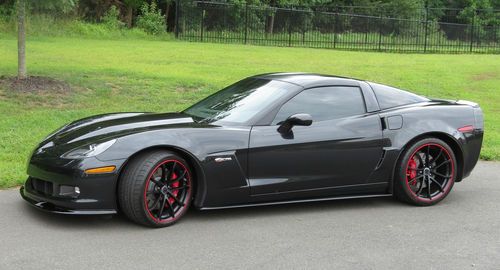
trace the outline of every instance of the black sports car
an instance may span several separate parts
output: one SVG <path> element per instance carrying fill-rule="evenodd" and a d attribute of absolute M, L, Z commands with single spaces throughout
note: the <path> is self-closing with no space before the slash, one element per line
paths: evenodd
<path fill-rule="evenodd" d="M 90 117 L 68 124 L 44 139 L 34 151 L 28 165 L 28 178 L 21 192 L 23 198 L 38 208 L 62 214 L 113 214 L 120 211 L 137 223 L 157 227 L 171 225 L 184 215 L 191 205 L 199 209 L 212 209 L 361 197 L 392 196 L 409 203 L 422 206 L 433 205 L 447 196 L 453 185 L 468 176 L 478 160 L 483 136 L 483 115 L 479 105 L 466 101 L 451 101 L 430 99 L 391 87 L 361 80 L 312 74 L 278 73 L 253 76 L 238 82 L 177 113 L 116 113 Z"/>

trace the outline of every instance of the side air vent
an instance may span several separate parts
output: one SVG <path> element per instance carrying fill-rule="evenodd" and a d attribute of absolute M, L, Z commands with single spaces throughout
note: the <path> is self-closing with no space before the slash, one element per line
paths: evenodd
<path fill-rule="evenodd" d="M 386 130 L 387 129 L 386 120 L 385 122 L 385 117 L 381 117 L 380 120 L 381 120 L 381 124 L 382 130 Z"/>
<path fill-rule="evenodd" d="M 381 156 L 377 165 L 375 169 L 376 170 L 378 170 L 381 166 L 384 160 L 386 154 L 386 150 L 383 150 Z"/>

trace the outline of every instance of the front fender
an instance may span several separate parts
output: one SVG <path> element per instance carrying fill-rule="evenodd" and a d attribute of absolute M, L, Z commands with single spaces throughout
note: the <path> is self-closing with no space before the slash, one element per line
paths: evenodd
<path fill-rule="evenodd" d="M 246 127 L 212 127 L 208 128 L 187 128 L 155 130 L 128 135 L 118 138 L 116 143 L 109 149 L 97 158 L 103 161 L 127 158 L 127 161 L 121 169 L 126 166 L 127 162 L 139 153 L 152 149 L 163 148 L 178 152 L 195 165 L 196 172 L 197 194 L 194 203 L 196 207 L 217 206 L 221 203 L 222 193 L 226 202 L 232 199 L 237 201 L 249 195 L 249 187 L 246 175 L 248 143 L 250 128 Z M 215 162 L 215 158 L 222 156 L 231 156 L 231 161 L 221 163 Z"/>

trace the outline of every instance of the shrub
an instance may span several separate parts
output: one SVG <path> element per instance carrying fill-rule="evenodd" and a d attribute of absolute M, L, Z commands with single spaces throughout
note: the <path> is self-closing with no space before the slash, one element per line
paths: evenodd
<path fill-rule="evenodd" d="M 13 14 L 14 14 L 14 8 L 8 5 L 4 5 L 0 4 L 0 19 L 2 19 L 4 20 L 9 17 Z"/>
<path fill-rule="evenodd" d="M 117 6 L 112 5 L 108 11 L 105 14 L 102 19 L 103 24 L 107 26 L 110 29 L 118 29 L 122 27 L 123 27 L 124 23 L 119 20 L 119 10 L 115 7 Z"/>
<path fill-rule="evenodd" d="M 165 17 L 161 13 L 161 12 L 157 7 L 156 3 L 153 1 L 149 6 L 146 2 L 141 8 L 141 15 L 138 16 L 137 22 L 137 26 L 142 29 L 146 32 L 150 34 L 157 35 L 165 32 L 166 26 L 165 21 Z"/>

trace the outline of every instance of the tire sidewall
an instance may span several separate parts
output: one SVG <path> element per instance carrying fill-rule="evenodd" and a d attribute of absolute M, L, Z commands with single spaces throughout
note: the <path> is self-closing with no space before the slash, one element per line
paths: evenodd
<path fill-rule="evenodd" d="M 435 138 L 426 138 L 413 143 L 409 148 L 405 150 L 404 154 L 399 163 L 397 175 L 397 181 L 396 190 L 400 195 L 404 197 L 403 199 L 410 202 L 415 205 L 426 206 L 433 205 L 439 202 L 444 199 L 448 195 L 452 188 L 455 182 L 457 175 L 457 163 L 455 155 L 452 149 L 443 141 L 439 139 Z M 417 150 L 427 144 L 435 144 L 439 145 L 445 149 L 449 155 L 452 161 L 452 165 L 453 171 L 452 177 L 449 179 L 444 192 L 440 197 L 436 198 L 430 200 L 419 197 L 411 191 L 407 183 L 407 165 L 410 158 L 414 155 Z"/>
<path fill-rule="evenodd" d="M 164 222 L 159 222 L 150 215 L 148 210 L 146 204 L 143 191 L 141 194 L 141 207 L 146 218 L 151 225 L 155 227 L 164 227 L 169 226 L 175 223 L 185 215 L 189 208 L 192 200 L 193 189 L 192 180 L 192 175 L 191 170 L 186 161 L 182 158 L 174 154 L 166 152 L 164 157 L 161 157 L 153 166 L 149 168 L 147 176 L 142 185 L 142 190 L 145 192 L 146 186 L 149 182 L 148 180 L 154 171 L 163 163 L 168 160 L 174 160 L 180 163 L 184 166 L 187 171 L 188 177 L 188 184 L 190 187 L 188 190 L 187 198 L 184 208 L 176 215 L 174 219 Z"/>

